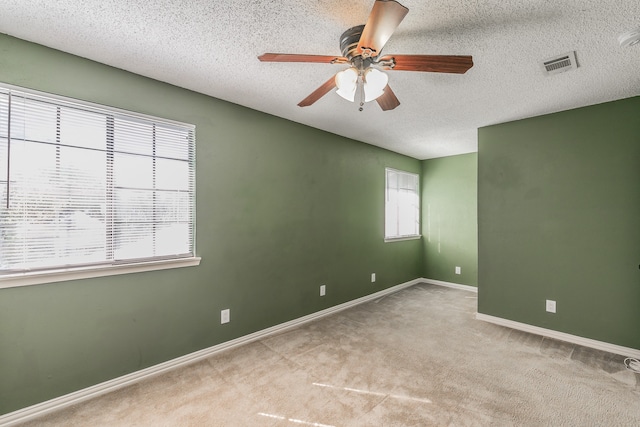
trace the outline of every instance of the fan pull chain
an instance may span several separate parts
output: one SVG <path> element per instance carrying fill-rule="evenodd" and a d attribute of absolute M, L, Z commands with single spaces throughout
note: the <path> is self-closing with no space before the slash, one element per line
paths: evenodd
<path fill-rule="evenodd" d="M 363 83 L 364 85 L 362 73 L 361 75 L 360 73 L 358 80 L 358 84 L 360 91 L 360 104 L 359 111 L 361 112 L 363 111 L 364 101 L 364 90 Z"/>

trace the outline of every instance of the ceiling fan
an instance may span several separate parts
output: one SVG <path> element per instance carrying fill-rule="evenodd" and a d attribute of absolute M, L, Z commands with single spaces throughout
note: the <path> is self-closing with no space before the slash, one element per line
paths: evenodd
<path fill-rule="evenodd" d="M 298 104 L 301 107 L 310 106 L 337 86 L 337 94 L 353 103 L 358 91 L 360 98 L 360 111 L 362 111 L 364 103 L 375 100 L 384 111 L 395 109 L 400 103 L 388 84 L 388 76 L 379 69 L 463 74 L 473 66 L 472 56 L 442 55 L 381 55 L 382 49 L 408 12 L 408 8 L 393 0 L 376 0 L 366 24 L 353 27 L 344 32 L 339 39 L 342 56 L 266 53 L 257 58 L 264 62 L 297 62 L 347 64 L 350 68 L 337 73 Z"/>

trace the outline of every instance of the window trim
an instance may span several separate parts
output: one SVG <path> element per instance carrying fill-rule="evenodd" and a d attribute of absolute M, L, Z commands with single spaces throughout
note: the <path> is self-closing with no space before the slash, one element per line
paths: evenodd
<path fill-rule="evenodd" d="M 67 267 L 57 267 L 3 274 L 0 274 L 0 289 L 93 278 L 186 267 L 196 266 L 200 265 L 201 257 L 196 255 L 196 188 L 194 180 L 193 197 L 193 230 L 192 242 L 193 256 L 180 257 L 164 259 L 148 260 L 137 262 L 131 260 L 118 263 L 104 263 L 93 265 L 82 265 Z M 22 92 L 36 98 L 43 98 L 48 101 L 58 102 L 61 106 L 80 107 L 86 107 L 96 112 L 108 115 L 122 115 L 130 118 L 156 122 L 160 121 L 165 125 L 189 128 L 195 133 L 196 125 L 165 118 L 87 101 L 75 98 L 9 84 L 0 81 L 0 88 L 10 91 Z"/>
<path fill-rule="evenodd" d="M 405 236 L 395 237 L 385 237 L 384 242 L 392 242 L 403 241 L 414 240 L 418 240 L 422 238 L 422 234 L 418 234 L 416 235 Z"/>
<path fill-rule="evenodd" d="M 74 267 L 59 269 L 54 269 L 33 271 L 8 274 L 0 276 L 0 289 L 52 283 L 58 282 L 109 276 L 151 271 L 196 266 L 200 265 L 201 257 L 184 257 L 182 258 L 115 265 L 105 265 L 86 267 Z"/>
<path fill-rule="evenodd" d="M 417 240 L 422 238 L 422 234 L 420 233 L 422 225 L 421 216 L 421 211 L 420 178 L 420 174 L 401 170 L 389 167 L 385 167 L 385 178 L 384 199 L 385 205 L 384 210 L 385 214 L 384 233 L 384 242 L 395 242 L 413 240 Z M 389 187 L 388 186 L 388 176 L 389 172 L 393 172 L 401 174 L 410 175 L 417 177 L 417 183 L 416 190 L 418 197 L 418 233 L 416 234 L 393 236 L 387 236 L 386 224 L 387 204 L 387 199 Z"/>

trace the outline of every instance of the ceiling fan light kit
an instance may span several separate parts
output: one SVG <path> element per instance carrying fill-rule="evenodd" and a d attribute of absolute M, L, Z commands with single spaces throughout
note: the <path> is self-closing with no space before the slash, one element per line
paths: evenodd
<path fill-rule="evenodd" d="M 358 71 L 354 68 L 349 68 L 345 70 L 337 73 L 335 77 L 335 80 L 337 88 L 336 93 L 343 98 L 351 102 L 354 102 L 356 89 L 359 76 Z"/>
<path fill-rule="evenodd" d="M 343 98 L 351 102 L 355 101 L 356 90 L 360 89 L 360 93 L 364 98 L 363 102 L 369 102 L 374 100 L 383 95 L 388 82 L 388 78 L 387 74 L 379 70 L 370 67 L 363 71 L 358 70 L 354 66 L 345 70 L 337 73 L 335 77 L 335 81 L 337 88 L 336 93 Z"/>
<path fill-rule="evenodd" d="M 473 66 L 472 56 L 440 55 L 381 55 L 382 49 L 408 12 L 407 8 L 394 0 L 376 0 L 366 24 L 353 27 L 344 32 L 340 38 L 341 57 L 322 55 L 266 53 L 257 58 L 264 62 L 305 62 L 339 64 L 349 64 L 349 68 L 339 72 L 327 81 L 298 104 L 300 107 L 310 106 L 326 94 L 335 88 L 338 95 L 353 103 L 358 91 L 360 95 L 360 111 L 362 111 L 364 103 L 376 100 L 383 111 L 392 110 L 401 104 L 388 84 L 389 76 L 379 69 L 389 70 L 433 72 L 463 74 Z"/>
<path fill-rule="evenodd" d="M 368 68 L 365 72 L 362 78 L 363 82 L 364 101 L 367 102 L 372 101 L 383 95 L 384 89 L 387 85 L 389 79 L 387 74 L 374 68 Z"/>

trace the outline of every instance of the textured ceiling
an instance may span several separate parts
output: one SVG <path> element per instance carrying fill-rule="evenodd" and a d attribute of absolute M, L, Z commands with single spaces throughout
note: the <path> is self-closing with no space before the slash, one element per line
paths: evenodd
<path fill-rule="evenodd" d="M 475 65 L 463 76 L 401 71 L 389 71 L 389 83 L 402 104 L 393 111 L 382 112 L 376 103 L 367 103 L 362 113 L 357 106 L 331 92 L 310 107 L 301 108 L 295 105 L 345 65 L 258 62 L 257 56 L 266 52 L 339 55 L 339 37 L 346 29 L 366 22 L 374 0 L 241 0 L 221 2 L 209 0 L 1 0 L 0 5 L 0 32 L 67 52 L 291 120 L 422 159 L 477 151 L 477 127 L 639 95 L 640 91 L 640 45 L 622 48 L 616 37 L 640 26 L 640 2 L 636 0 L 472 0 L 399 0 L 410 11 L 384 48 L 384 53 L 473 55 Z M 542 60 L 575 50 L 579 69 L 549 77 L 543 72 Z"/>

